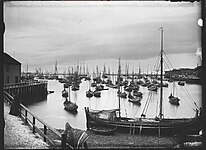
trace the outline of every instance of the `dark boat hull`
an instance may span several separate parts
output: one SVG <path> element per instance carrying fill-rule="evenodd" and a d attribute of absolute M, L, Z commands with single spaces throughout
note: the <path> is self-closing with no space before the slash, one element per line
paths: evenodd
<path fill-rule="evenodd" d="M 65 108 L 64 109 L 68 111 L 75 112 L 77 112 L 78 107 L 75 103 L 68 101 L 66 101 L 63 103 Z"/>
<path fill-rule="evenodd" d="M 100 126 L 98 125 L 105 126 L 110 126 L 117 127 L 116 132 L 121 132 L 133 134 L 140 134 L 161 135 L 166 135 L 185 134 L 198 134 L 200 130 L 202 130 L 200 115 L 199 117 L 197 117 L 186 119 L 164 119 L 160 121 L 156 120 L 152 118 L 144 119 L 144 118 L 136 120 L 132 120 L 131 118 L 121 118 L 121 120 L 117 118 L 115 119 L 117 120 L 112 120 L 102 119 L 95 116 L 91 115 L 88 108 L 85 108 L 86 115 L 87 121 L 87 127 L 88 129 L 94 126 Z"/>

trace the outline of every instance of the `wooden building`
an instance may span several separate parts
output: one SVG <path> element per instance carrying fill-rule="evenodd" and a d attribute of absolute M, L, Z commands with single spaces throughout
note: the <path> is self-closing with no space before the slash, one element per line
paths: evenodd
<path fill-rule="evenodd" d="M 21 63 L 9 55 L 5 53 L 3 53 L 3 57 L 4 73 L 4 84 L 16 83 L 20 83 L 21 81 Z"/>

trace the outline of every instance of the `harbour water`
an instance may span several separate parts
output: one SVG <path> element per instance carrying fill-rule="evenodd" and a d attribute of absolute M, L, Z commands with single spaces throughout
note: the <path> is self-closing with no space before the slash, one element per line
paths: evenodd
<path fill-rule="evenodd" d="M 76 102 L 78 106 L 78 112 L 75 114 L 69 112 L 65 110 L 63 105 L 64 99 L 61 94 L 61 92 L 63 89 L 63 84 L 56 80 L 48 80 L 48 90 L 52 90 L 55 92 L 47 95 L 47 99 L 28 106 L 29 109 L 43 120 L 53 127 L 56 128 L 64 128 L 65 123 L 68 122 L 75 128 L 86 129 L 86 118 L 84 110 L 84 107 L 89 107 L 92 109 L 96 109 L 100 110 L 103 109 L 107 109 L 118 108 L 118 104 L 117 89 L 109 88 L 109 90 L 105 90 L 101 91 L 101 97 L 99 98 L 94 97 L 90 98 L 86 98 L 86 92 L 89 88 L 89 81 L 85 81 L 82 78 L 82 82 L 80 85 L 80 90 L 76 91 L 71 90 L 70 94 L 71 101 Z M 201 86 L 193 84 L 185 84 L 185 86 L 180 86 L 175 82 L 177 90 L 176 89 L 176 94 L 180 99 L 180 106 L 170 105 L 168 97 L 170 95 L 173 84 L 168 82 L 169 86 L 164 88 L 163 101 L 163 108 L 164 118 L 186 118 L 195 116 L 195 107 L 193 102 L 195 102 L 198 107 L 201 107 Z M 155 117 L 159 113 L 157 109 L 159 99 L 159 95 L 160 89 L 156 92 L 148 91 L 147 87 L 140 86 L 140 90 L 143 94 L 143 98 L 140 106 L 139 106 L 128 101 L 128 99 L 120 98 L 121 110 L 121 115 L 129 117 L 140 117 L 141 115 L 149 95 L 151 96 L 150 103 L 148 109 L 146 113 L 146 117 Z M 94 91 L 93 87 L 90 88 Z"/>

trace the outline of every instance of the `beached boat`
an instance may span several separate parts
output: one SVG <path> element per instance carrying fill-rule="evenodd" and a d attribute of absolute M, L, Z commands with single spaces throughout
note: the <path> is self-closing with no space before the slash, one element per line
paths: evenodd
<path fill-rule="evenodd" d="M 117 132 L 135 133 L 142 134 L 157 134 L 160 136 L 164 134 L 168 135 L 169 134 L 173 135 L 176 134 L 198 134 L 200 130 L 202 130 L 203 126 L 202 125 L 202 115 L 201 110 L 197 105 L 196 108 L 197 112 L 195 116 L 190 118 L 164 118 L 163 109 L 163 87 L 161 86 L 160 89 L 159 110 L 159 112 L 157 116 L 153 118 L 148 118 L 147 119 L 146 114 L 142 114 L 140 118 L 134 118 L 122 117 L 121 114 L 120 95 L 119 98 L 119 108 L 117 109 L 103 110 L 92 110 L 87 107 L 85 107 L 86 118 L 87 126 L 88 129 L 93 127 L 96 126 L 102 125 L 103 126 L 110 126 L 117 127 Z M 161 54 L 160 61 L 161 73 L 160 77 L 161 81 L 161 84 L 163 83 L 163 42 L 162 44 L 163 38 L 163 28 L 161 28 Z M 120 76 L 120 64 L 119 62 L 119 67 L 118 76 Z M 120 92 L 120 84 L 118 84 L 118 89 Z"/>

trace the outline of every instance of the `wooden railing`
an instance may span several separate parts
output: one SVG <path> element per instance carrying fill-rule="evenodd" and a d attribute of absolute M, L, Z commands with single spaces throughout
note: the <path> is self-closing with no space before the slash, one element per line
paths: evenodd
<path fill-rule="evenodd" d="M 47 142 L 55 148 L 60 149 L 65 149 L 67 144 L 69 149 L 75 149 L 72 146 L 67 143 L 66 142 L 66 135 L 64 134 L 60 134 L 57 130 L 53 128 L 33 113 L 27 108 L 22 104 L 20 104 L 21 116 L 25 123 L 30 125 L 32 128 L 33 133 L 35 133 L 37 129 L 41 136 L 43 136 L 44 142 Z M 56 145 L 49 137 L 47 133 L 48 129 L 49 129 L 59 138 L 57 139 L 61 139 L 61 143 L 60 145 Z M 10 104 L 12 103 L 13 99 L 13 97 L 5 91 L 4 92 L 4 99 Z M 41 123 L 44 127 L 43 132 L 36 124 L 36 120 Z M 31 120 L 28 116 L 29 113 L 32 117 L 32 119 Z"/>
<path fill-rule="evenodd" d="M 4 89 L 12 88 L 16 88 L 24 86 L 28 86 L 35 85 L 44 84 L 45 83 L 46 85 L 47 81 L 41 81 L 39 82 L 30 82 L 16 83 L 12 83 L 6 84 L 4 85 Z"/>

